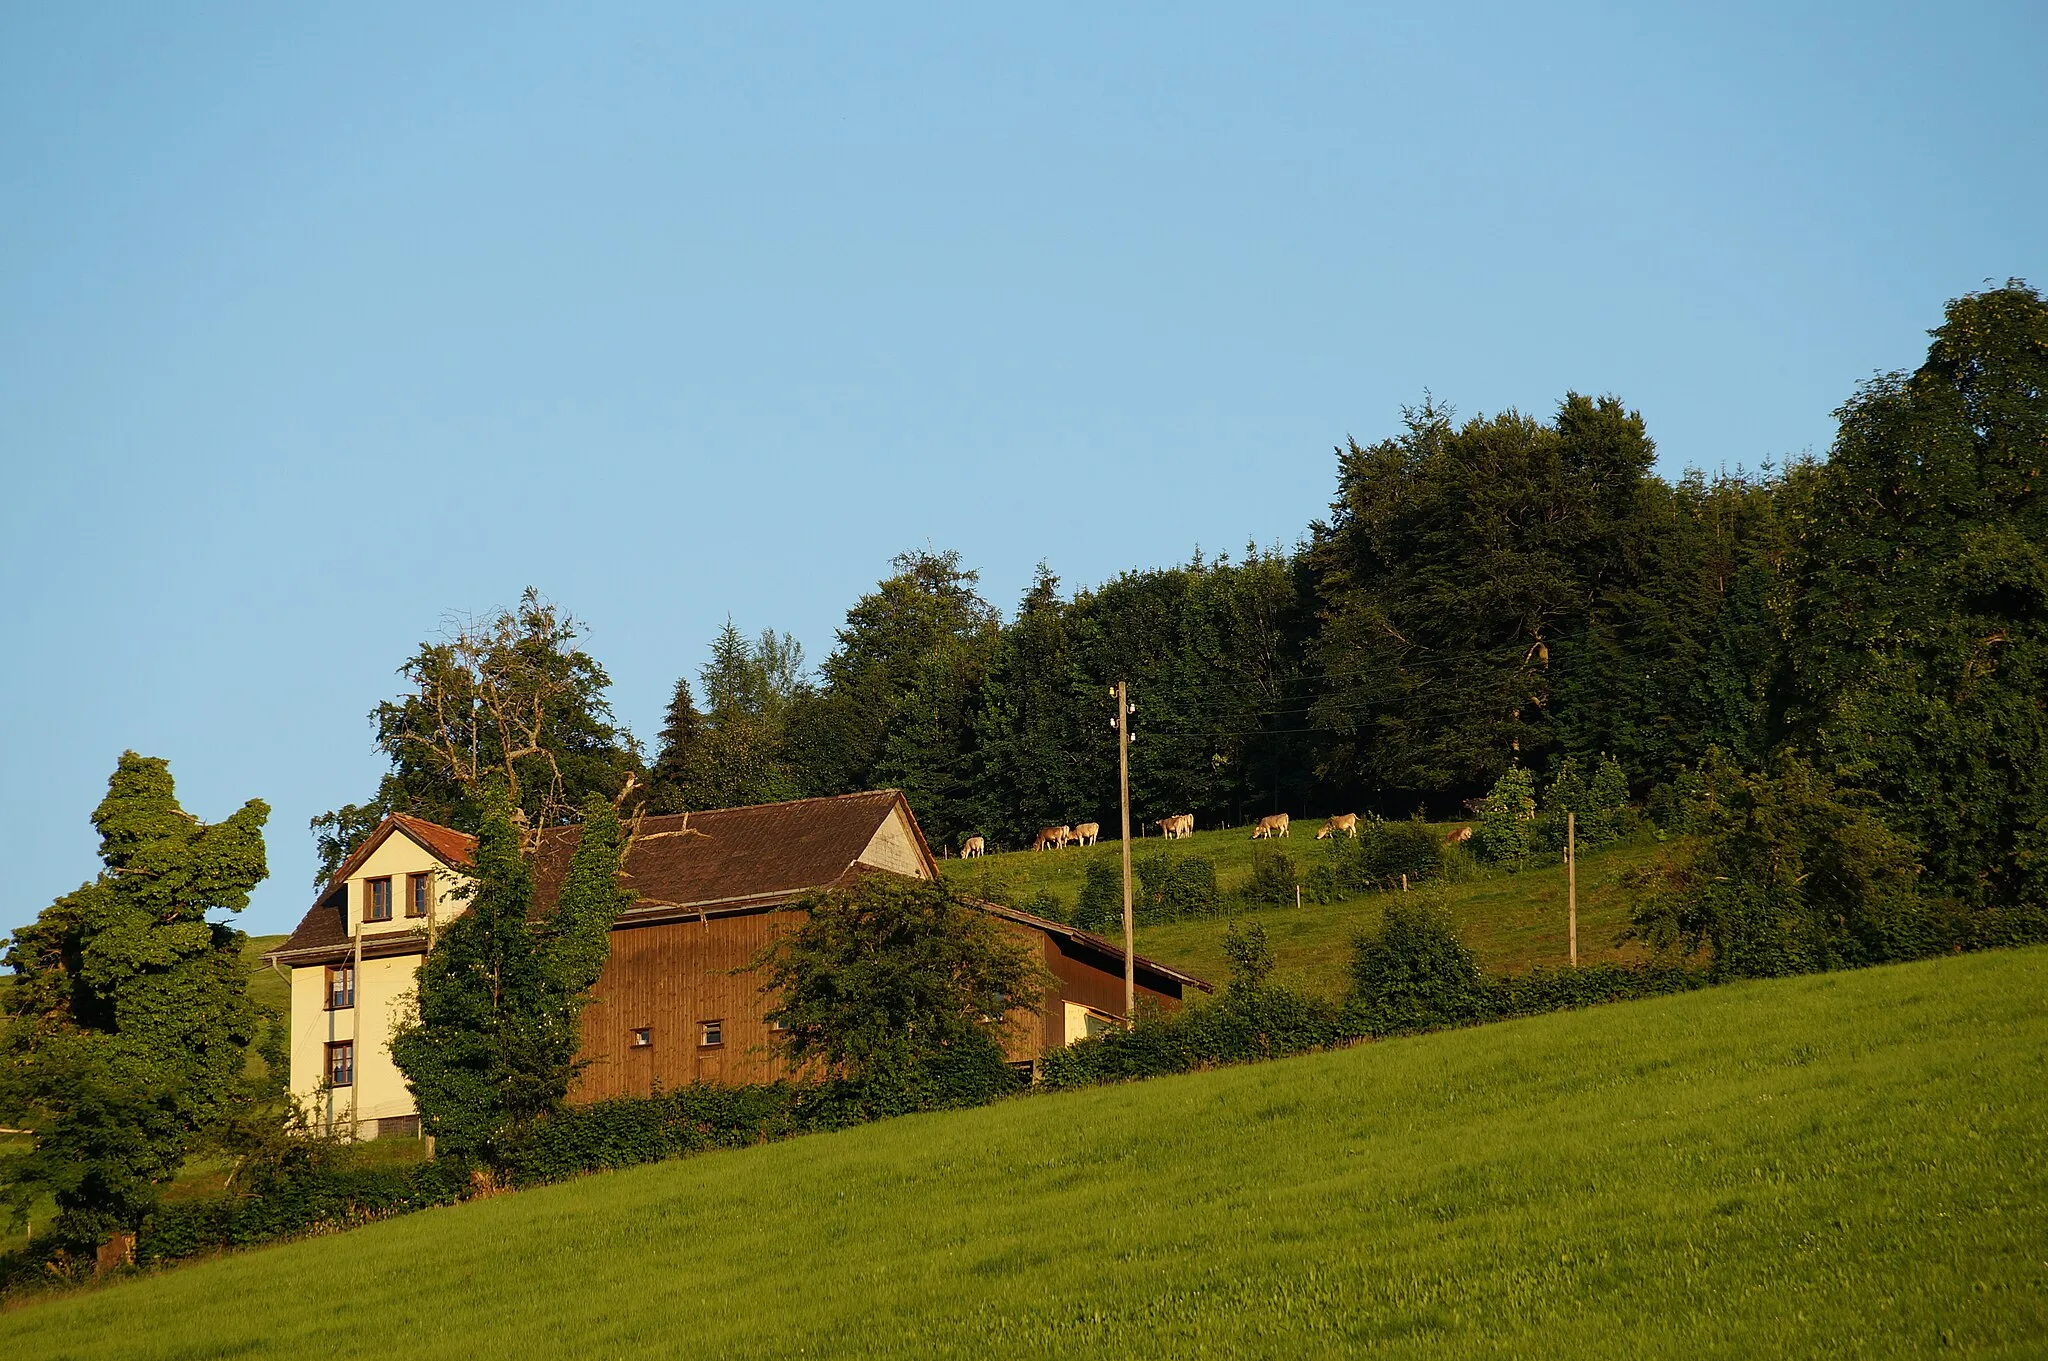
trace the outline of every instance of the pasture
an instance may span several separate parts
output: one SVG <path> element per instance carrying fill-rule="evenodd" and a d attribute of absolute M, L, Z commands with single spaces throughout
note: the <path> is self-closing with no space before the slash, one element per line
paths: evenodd
<path fill-rule="evenodd" d="M 1120 1087 L 1046 1095 L 588 1178 L 239 1255 L 28 1305 L 0 1317 L 0 1353 L 12 1358 L 162 1358 L 223 1355 L 770 1356 L 1627 1356 L 2039 1355 L 2048 1333 L 2048 952 L 2038 948 L 1728 987 Z"/>
<path fill-rule="evenodd" d="M 1377 893 L 1334 904 L 1231 909 L 1224 917 L 1141 926 L 1136 937 L 1138 953 L 1178 966 L 1221 985 L 1228 978 L 1222 939 L 1229 920 L 1259 921 L 1276 949 L 1276 979 L 1335 997 L 1343 991 L 1353 935 L 1376 925 L 1392 894 Z M 1471 866 L 1443 888 L 1443 900 L 1468 944 L 1491 973 L 1519 973 L 1540 965 L 1567 964 L 1566 878 L 1562 866 L 1553 862 L 1510 873 Z M 1040 889 L 1055 893 L 1071 913 L 1090 858 L 1116 864 L 1120 846 L 1112 840 L 1094 848 L 1039 852 L 1022 851 L 940 863 L 947 879 L 968 893 L 1004 892 L 1019 906 Z M 1642 959 L 1643 948 L 1616 943 L 1629 918 L 1619 881 L 1625 871 L 1656 860 L 1663 847 L 1645 833 L 1634 840 L 1582 853 L 1578 869 L 1580 961 Z M 1226 895 L 1249 877 L 1254 854 L 1266 848 L 1240 829 L 1201 833 L 1169 843 L 1155 838 L 1134 841 L 1133 854 L 1201 855 L 1213 863 Z M 1304 871 L 1329 849 L 1312 838 L 1318 823 L 1303 819 L 1289 841 L 1278 843 Z M 1460 824 L 1436 826 L 1439 836 Z"/>

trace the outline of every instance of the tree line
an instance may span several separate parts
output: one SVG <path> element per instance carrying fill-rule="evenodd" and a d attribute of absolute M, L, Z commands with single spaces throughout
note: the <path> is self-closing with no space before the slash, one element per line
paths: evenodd
<path fill-rule="evenodd" d="M 1970 906 L 2048 895 L 2048 721 L 2043 712 L 2048 561 L 2040 479 L 2048 401 L 2048 303 L 2019 281 L 1952 301 L 1920 368 L 1872 378 L 1846 400 L 1829 457 L 1743 472 L 1660 477 L 1645 420 L 1616 398 L 1567 394 L 1547 420 L 1514 411 L 1465 419 L 1428 397 L 1385 439 L 1338 449 L 1333 503 L 1293 544 L 1137 571 L 1070 593 L 1044 564 L 1009 618 L 980 595 L 978 575 L 955 551 L 911 551 L 851 607 L 828 655 L 813 671 L 789 634 L 748 636 L 728 621 L 696 677 L 678 679 L 651 757 L 611 714 L 604 668 L 576 645 L 573 621 L 540 597 L 423 646 L 402 668 L 410 689 L 372 714 L 390 769 L 372 798 L 315 819 L 326 874 L 386 811 L 402 810 L 473 830 L 463 762 L 499 769 L 532 826 L 575 819 L 583 800 L 635 781 L 634 806 L 664 812 L 901 786 L 936 845 L 978 834 L 1013 848 L 1046 823 L 1116 820 L 1108 686 L 1127 678 L 1140 707 L 1130 781 L 1141 820 L 1189 811 L 1209 826 L 1271 812 L 1449 813 L 1515 769 L 1542 776 L 1618 763 L 1636 799 L 1671 808 L 1710 756 L 1755 773 L 1791 758 L 1874 807 L 1915 852 L 1924 881 Z"/>

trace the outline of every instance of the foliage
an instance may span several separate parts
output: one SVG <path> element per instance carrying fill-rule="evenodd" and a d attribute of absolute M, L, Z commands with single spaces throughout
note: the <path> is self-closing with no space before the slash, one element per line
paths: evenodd
<path fill-rule="evenodd" d="M 1768 775 L 1748 775 L 1715 752 L 1701 770 L 1701 798 L 1686 816 L 1693 835 L 1677 860 L 1633 877 L 1628 885 L 1636 901 L 1630 934 L 1662 950 L 1709 951 L 1716 976 L 1768 976 L 1838 968 L 1915 957 L 1954 942 L 1956 929 L 1945 913 L 1918 893 L 1913 847 L 1817 769 L 1788 756 Z"/>
<path fill-rule="evenodd" d="M 1134 911 L 1139 925 L 1213 916 L 1222 908 L 1215 865 L 1209 859 L 1199 856 L 1161 852 L 1134 857 L 1134 876 L 1138 882 Z"/>
<path fill-rule="evenodd" d="M 1360 1033 L 1380 1036 L 1466 1023 L 1483 1018 L 1488 1011 L 1485 985 L 1475 958 L 1459 937 L 1447 913 L 1436 902 L 1423 899 L 1388 906 L 1378 930 L 1355 939 L 1347 1015 Z"/>
<path fill-rule="evenodd" d="M 1545 792 L 1543 808 L 1530 833 L 1533 845 L 1552 854 L 1563 850 L 1573 828 L 1566 815 L 1575 815 L 1576 842 L 1581 851 L 1596 849 L 1619 839 L 1629 831 L 1628 784 L 1625 773 L 1612 757 L 1603 757 L 1590 783 L 1579 775 L 1576 758 L 1566 758 Z"/>
<path fill-rule="evenodd" d="M 1791 633 L 1792 741 L 1803 755 L 1839 783 L 1872 795 L 1898 832 L 1918 847 L 1929 883 L 1973 910 L 2048 901 L 2048 614 L 2048 502 L 2041 479 L 2048 470 L 2048 299 L 2018 281 L 1951 302 L 1919 370 L 1872 379 L 1838 413 L 1839 433 L 1802 524 L 1805 569 Z"/>
<path fill-rule="evenodd" d="M 649 811 L 665 813 L 783 801 L 802 796 L 801 776 L 790 760 L 787 730 L 791 709 L 810 694 L 803 676 L 803 650 L 793 637 L 767 630 L 750 643 L 729 619 L 712 645 L 712 657 L 698 673 L 708 706 L 703 715 L 696 712 L 687 681 L 678 679 L 663 730 L 663 740 L 650 780 Z"/>
<path fill-rule="evenodd" d="M 315 886 L 325 886 L 348 855 L 388 813 L 402 812 L 473 833 L 480 824 L 493 781 L 523 816 L 530 833 L 570 822 L 589 795 L 616 796 L 641 769 L 639 751 L 630 735 L 614 725 L 607 695 L 611 679 L 594 659 L 575 645 L 578 623 L 529 587 L 516 609 L 460 622 L 438 641 L 426 642 L 400 669 L 411 693 L 378 705 L 371 715 L 388 768 L 372 798 L 313 818 L 320 859 Z"/>
<path fill-rule="evenodd" d="M 1094 1037 L 1044 1054 L 1040 1064 L 1042 1085 L 1053 1090 L 1196 1071 L 1225 1064 L 1250 1062 L 1312 1052 L 1341 1042 L 1345 1034 L 1339 1009 L 1329 1001 L 1276 984 L 1234 990 L 1224 1004 L 1196 1006 L 1140 1018 L 1132 1028 L 1111 1028 Z"/>
<path fill-rule="evenodd" d="M 1485 801 L 1473 842 L 1474 853 L 1484 862 L 1511 868 L 1521 865 L 1533 847 L 1536 810 L 1534 777 L 1524 767 L 1512 766 L 1500 775 Z"/>
<path fill-rule="evenodd" d="M 1084 880 L 1078 895 L 1073 922 L 1078 928 L 1102 935 L 1122 936 L 1123 882 L 1120 861 L 1105 856 L 1091 859 L 1084 868 Z"/>
<path fill-rule="evenodd" d="M 1445 873 L 1445 851 L 1436 833 L 1418 819 L 1388 821 L 1375 818 L 1362 819 L 1357 837 L 1336 836 L 1320 844 L 1314 862 L 1301 878 L 1306 898 L 1316 902 L 1340 902 L 1372 892 L 1399 888 L 1404 880 L 1414 886 L 1439 878 Z"/>
<path fill-rule="evenodd" d="M 607 800 L 591 797 L 553 911 L 545 923 L 532 920 L 533 874 L 508 805 L 501 799 L 486 809 L 470 871 L 466 909 L 443 929 L 418 974 L 416 1011 L 395 1030 L 391 1053 L 413 1092 L 425 1127 L 453 1157 L 495 1162 L 504 1156 L 508 1141 L 541 1117 L 560 1109 L 578 1068 L 582 1010 L 606 960 L 611 927 L 629 898 L 618 885 L 624 847 L 617 815 Z"/>
<path fill-rule="evenodd" d="M 797 904 L 805 915 L 801 926 L 774 941 L 755 964 L 765 977 L 762 991 L 777 995 L 768 1019 L 782 1023 L 776 1042 L 797 1069 L 812 1067 L 883 1094 L 908 1093 L 938 1102 L 961 1090 L 997 1090 L 1005 1080 L 1004 1041 L 1016 1015 L 1035 1009 L 1043 988 L 1042 971 L 1025 948 L 990 915 L 960 902 L 944 884 L 873 873 L 846 887 L 810 895 Z"/>
<path fill-rule="evenodd" d="M 1300 879 L 1293 858 L 1286 853 L 1270 847 L 1263 847 L 1254 853 L 1250 874 L 1239 893 L 1244 901 L 1255 904 L 1291 905 L 1296 902 Z"/>
<path fill-rule="evenodd" d="M 1253 995 L 1266 986 L 1276 961 L 1262 924 L 1254 921 L 1241 926 L 1232 922 L 1224 937 L 1224 949 L 1231 965 L 1231 974 L 1226 995 L 1226 1003 L 1241 1006 Z"/>
<path fill-rule="evenodd" d="M 248 1062 L 261 1022 L 248 996 L 242 933 L 207 916 L 209 912 L 240 912 L 267 871 L 263 831 L 269 808 L 255 799 L 221 823 L 206 825 L 181 809 L 166 761 L 124 752 L 93 815 L 104 869 L 94 880 L 59 899 L 14 935 L 5 961 L 16 974 L 5 998 L 7 1021 L 0 1047 L 0 1122 L 35 1129 L 32 1151 L 3 1161 L 5 1205 L 17 1212 L 34 1193 L 52 1194 L 59 1208 L 58 1237 L 84 1246 L 139 1225 L 189 1153 L 251 1116 L 264 1094 Z"/>

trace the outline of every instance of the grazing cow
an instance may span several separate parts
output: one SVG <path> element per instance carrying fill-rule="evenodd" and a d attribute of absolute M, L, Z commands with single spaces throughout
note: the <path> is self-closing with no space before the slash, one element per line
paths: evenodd
<path fill-rule="evenodd" d="M 1156 824 L 1160 829 L 1165 839 L 1177 839 L 1193 835 L 1194 825 L 1193 815 L 1184 813 L 1159 820 Z"/>
<path fill-rule="evenodd" d="M 1084 847 L 1096 844 L 1099 836 L 1099 824 L 1094 822 L 1087 822 L 1079 824 L 1075 824 L 1072 829 L 1074 840 Z"/>
<path fill-rule="evenodd" d="M 985 845 L 984 838 L 978 834 L 968 838 L 963 845 L 961 852 L 961 859 L 981 857 L 985 854 Z"/>
<path fill-rule="evenodd" d="M 1285 813 L 1275 813 L 1261 818 L 1255 826 L 1251 840 L 1289 838 L 1290 816 Z"/>
<path fill-rule="evenodd" d="M 1317 840 L 1328 840 L 1340 833 L 1347 834 L 1355 840 L 1358 835 L 1358 814 L 1353 813 L 1333 816 L 1327 820 L 1317 834 Z"/>
<path fill-rule="evenodd" d="M 1445 845 L 1455 845 L 1469 842 L 1473 834 L 1472 827 L 1460 827 L 1447 835 Z"/>
<path fill-rule="evenodd" d="M 1033 851 L 1049 849 L 1062 849 L 1073 840 L 1073 832 L 1069 826 L 1062 825 L 1043 828 L 1037 835 L 1032 846 Z"/>

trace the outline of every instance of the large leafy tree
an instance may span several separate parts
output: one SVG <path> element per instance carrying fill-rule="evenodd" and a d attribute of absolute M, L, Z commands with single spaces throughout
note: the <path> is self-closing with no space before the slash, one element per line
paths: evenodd
<path fill-rule="evenodd" d="M 92 820 L 100 835 L 101 874 L 54 903 L 15 935 L 5 960 L 16 975 L 6 997 L 7 1024 L 0 1052 L 0 1118 L 35 1130 L 34 1151 L 4 1164 L 8 1195 L 17 1207 L 37 1190 L 55 1194 L 61 1235 L 81 1245 L 136 1228 L 190 1152 L 229 1128 L 257 1096 L 249 1058 L 262 1022 L 246 991 L 245 936 L 211 914 L 239 912 L 267 871 L 262 831 L 269 808 L 255 799 L 221 823 L 205 824 L 181 809 L 166 761 L 129 752 L 122 756 Z"/>
<path fill-rule="evenodd" d="M 945 884 L 872 873 L 851 886 L 811 895 L 796 905 L 806 914 L 800 926 L 777 940 L 756 964 L 765 974 L 764 990 L 778 997 L 769 1018 L 782 1024 L 777 1040 L 794 1065 L 816 1067 L 868 1087 L 916 1094 L 954 1086 L 963 1076 L 979 1088 L 1002 1069 L 1005 1036 L 1016 1015 L 1036 1008 L 1044 979 L 1029 950 L 992 917 L 957 900 Z"/>
<path fill-rule="evenodd" d="M 892 560 L 892 574 L 854 604 L 837 636 L 837 646 L 822 667 L 823 689 L 796 707 L 791 724 L 792 748 L 810 792 L 834 793 L 885 785 L 904 786 L 931 834 L 945 841 L 972 829 L 980 803 L 972 771 L 974 703 L 1000 635 L 999 615 L 977 593 L 978 576 L 952 551 L 913 551 Z"/>
<path fill-rule="evenodd" d="M 614 722 L 608 699 L 610 679 L 601 665 L 578 646 L 576 621 L 529 587 L 517 608 L 462 622 L 439 640 L 427 642 L 400 668 L 410 692 L 379 705 L 372 715 L 377 745 L 391 763 L 373 798 L 313 818 L 321 860 L 315 883 L 323 883 L 388 813 L 403 812 L 472 832 L 480 825 L 487 785 L 496 783 L 523 817 L 529 834 L 574 820 L 576 810 L 592 793 L 614 798 L 642 769 L 635 739 Z"/>
<path fill-rule="evenodd" d="M 1890 823 L 1919 844 L 1929 882 L 1973 907 L 2048 900 L 2048 300 L 2016 282 L 1951 302 L 1921 368 L 1871 380 L 1839 413 L 1839 432 L 1805 524 L 1806 575 L 1794 633 L 1795 741 L 1841 782 L 1878 796 Z"/>
<path fill-rule="evenodd" d="M 425 1126 L 449 1155 L 497 1161 L 520 1130 L 560 1107 L 578 1070 L 582 1011 L 608 957 L 610 930 L 630 898 L 619 882 L 626 841 L 611 802 L 593 795 L 582 809 L 581 825 L 552 914 L 538 921 L 533 917 L 534 871 L 509 802 L 500 797 L 487 804 L 468 878 L 466 908 L 442 931 L 419 971 L 415 1012 L 395 1032 L 391 1053 L 415 1095 Z"/>

